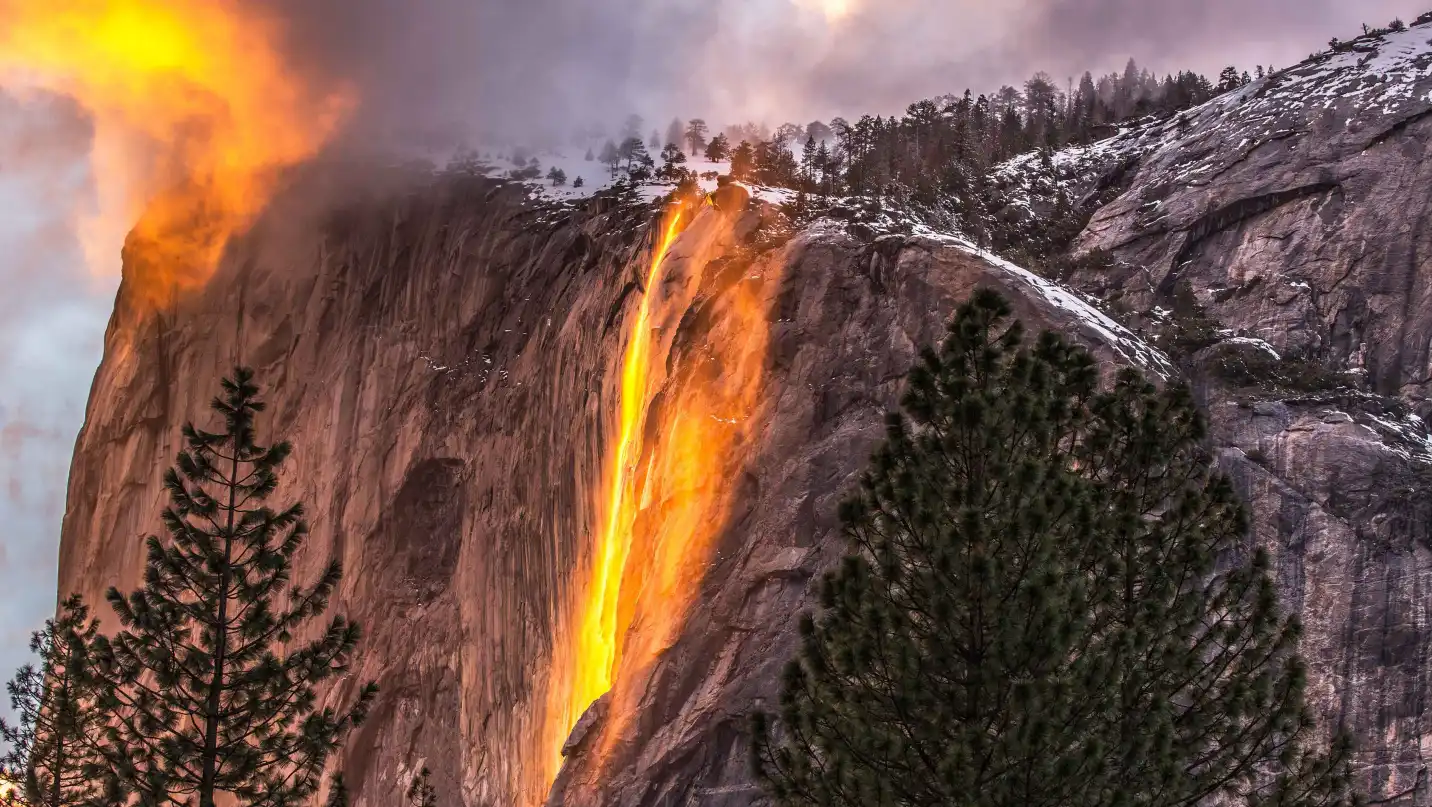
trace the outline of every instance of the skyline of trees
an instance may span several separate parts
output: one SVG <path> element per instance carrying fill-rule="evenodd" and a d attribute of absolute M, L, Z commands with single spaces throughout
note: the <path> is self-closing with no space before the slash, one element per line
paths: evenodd
<path fill-rule="evenodd" d="M 1062 144 L 1085 139 L 1131 118 L 1175 112 L 1198 104 L 1274 72 L 1274 67 L 1259 65 L 1250 70 L 1228 66 L 1213 80 L 1195 71 L 1185 70 L 1160 76 L 1130 58 L 1123 70 L 1096 76 L 1090 70 L 1060 82 L 1046 72 L 1037 72 L 1020 86 L 1004 85 L 995 90 L 978 94 L 967 88 L 961 93 L 948 93 L 915 102 L 912 106 L 928 103 L 944 108 L 965 98 L 987 104 L 994 118 L 1000 121 L 1012 110 L 1033 133 L 1031 139 L 1035 144 L 1055 138 Z M 645 139 L 653 152 L 670 143 L 682 143 L 691 157 L 701 154 L 712 136 L 723 133 L 733 146 L 744 140 L 753 143 L 776 140 L 799 143 L 808 138 L 830 141 L 836 136 L 835 124 L 846 116 L 838 116 L 827 121 L 817 120 L 806 123 L 731 122 L 714 129 L 705 118 L 673 118 L 662 137 L 654 128 Z M 598 124 L 579 128 L 573 136 L 583 144 L 611 137 L 619 142 L 643 131 L 643 117 L 631 114 L 614 134 Z M 898 115 L 878 115 L 861 117 L 889 118 Z"/>
<path fill-rule="evenodd" d="M 913 102 L 902 115 L 865 115 L 772 126 L 750 121 L 714 128 L 705 118 L 671 119 L 663 136 L 654 128 L 647 137 L 642 116 L 630 114 L 615 137 L 605 135 L 600 127 L 583 127 L 578 133 L 579 147 L 591 154 L 596 138 L 606 140 L 599 153 L 613 180 L 625 174 L 641 182 L 655 177 L 677 183 L 685 176 L 656 169 L 656 154 L 675 144 L 690 158 L 729 163 L 733 178 L 825 196 L 884 194 L 926 205 L 953 199 L 957 208 L 969 211 L 991 166 L 1032 151 L 1051 151 L 1098 141 L 1137 121 L 1176 114 L 1271 74 L 1274 68 L 1257 66 L 1252 73 L 1229 66 L 1214 81 L 1191 70 L 1157 76 L 1130 58 L 1122 71 L 1096 76 L 1089 71 L 1060 85 L 1047 73 L 1036 73 L 1019 87 L 1006 85 L 991 93 L 946 94 Z"/>
<path fill-rule="evenodd" d="M 698 179 L 728 174 L 732 179 L 795 191 L 790 211 L 798 217 L 814 215 L 838 200 L 859 197 L 907 209 L 939 225 L 957 227 L 982 246 L 1034 267 L 1057 263 L 1069 241 L 1081 228 L 1086 214 L 1066 194 L 1052 155 L 1059 150 L 1100 141 L 1124 127 L 1165 119 L 1272 74 L 1272 67 L 1256 66 L 1252 73 L 1229 66 L 1214 80 L 1190 70 L 1159 77 L 1130 58 L 1123 70 L 1098 76 L 1088 72 L 1059 86 L 1047 73 L 1035 73 L 1021 87 L 1005 86 L 992 93 L 945 94 L 911 103 L 902 115 L 867 115 L 771 126 L 750 121 L 715 127 L 706 118 L 671 119 L 664 135 L 648 130 L 641 115 L 628 115 L 617 139 L 592 126 L 580 128 L 574 143 L 590 156 L 595 148 L 612 181 L 646 182 L 653 179 L 674 184 L 678 195 L 696 191 Z M 993 169 L 1014 157 L 1039 153 L 1026 172 L 1030 180 L 1056 190 L 1038 226 L 1029 226 L 1028 217 L 1009 217 L 1010 187 Z M 534 178 L 536 171 L 520 161 L 509 177 Z"/>

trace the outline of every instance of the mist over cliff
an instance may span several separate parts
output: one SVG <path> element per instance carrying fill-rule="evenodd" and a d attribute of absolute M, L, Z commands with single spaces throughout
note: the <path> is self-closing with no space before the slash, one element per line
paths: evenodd
<path fill-rule="evenodd" d="M 276 81 L 211 85 L 216 109 L 269 113 L 274 89 L 335 101 L 326 119 L 297 103 L 215 139 L 205 126 L 155 125 L 180 179 L 212 179 L 214 154 L 299 133 L 296 146 L 250 160 L 231 186 L 256 192 L 208 245 L 216 259 L 180 293 L 155 295 L 151 275 L 166 277 L 165 240 L 142 228 L 132 237 L 78 440 L 70 444 L 106 312 L 94 307 L 72 213 L 96 202 L 90 174 L 101 113 L 53 95 L 0 104 L 0 238 L 8 296 L 0 302 L 0 511 L 12 525 L 0 558 L 20 578 L 0 617 L 0 637 L 13 647 L 54 601 L 46 556 L 65 495 L 58 590 L 95 600 L 138 582 L 184 419 L 202 418 L 219 373 L 238 362 L 254 365 L 269 394 L 272 434 L 296 444 L 281 497 L 306 503 L 314 532 L 294 576 L 308 579 L 331 557 L 347 569 L 333 606 L 365 627 L 359 669 L 322 696 L 338 703 L 358 680 L 379 680 L 384 698 L 343 753 L 357 807 L 393 804 L 424 765 L 446 803 L 469 805 L 756 805 L 763 799 L 747 763 L 749 712 L 771 706 L 822 574 L 846 551 L 836 508 L 863 468 L 919 347 L 938 341 L 950 312 L 976 287 L 998 288 L 1030 328 L 1050 328 L 1091 349 L 1106 372 L 1131 365 L 1158 382 L 1189 380 L 1212 423 L 1209 446 L 1252 509 L 1251 543 L 1269 549 L 1282 603 L 1303 617 L 1312 706 L 1323 725 L 1356 735 L 1358 781 L 1375 797 L 1432 805 L 1425 760 L 1432 724 L 1425 696 L 1431 646 L 1432 317 L 1426 189 L 1432 182 L 1432 23 L 1323 44 L 1424 10 L 1406 0 L 1298 0 L 937 2 L 933 0 L 610 0 L 261 0 L 241 6 L 274 23 Z M 663 131 L 671 117 L 770 123 L 897 112 L 919 97 L 1017 84 L 1042 69 L 1053 85 L 985 107 L 924 110 L 864 128 L 861 150 L 826 161 L 770 145 L 720 197 L 693 192 L 677 217 L 664 204 L 678 177 L 539 148 L 590 122 L 611 129 L 633 111 Z M 1162 93 L 1166 71 L 1282 67 L 1161 104 L 1060 93 L 1085 70 L 1120 72 L 1130 55 L 1157 75 L 1135 78 Z M 366 160 L 389 147 L 506 139 L 488 159 L 438 168 Z M 687 161 L 686 190 L 714 191 L 730 156 Z M 966 150 L 953 133 L 979 118 L 980 146 Z M 176 173 L 159 171 L 148 188 L 171 189 Z M 48 126 L 16 124 L 41 107 Z"/>
<path fill-rule="evenodd" d="M 88 175 L 83 164 L 89 134 L 81 113 L 61 98 L 24 99 L 0 91 L 0 247 L 6 258 L 0 265 L 0 374 L 0 519 L 8 526 L 0 538 L 0 566 L 10 571 L 14 583 L 0 602 L 0 669 L 11 670 L 28 661 L 29 634 L 54 610 L 57 528 L 64 511 L 66 478 L 76 430 L 83 418 L 85 400 L 102 347 L 103 333 L 117 282 L 92 279 L 85 266 L 81 246 L 72 229 L 73 212 L 86 208 Z M 0 713 L 8 713 L 8 703 L 0 703 Z"/>
<path fill-rule="evenodd" d="M 1118 70 L 1130 56 L 1160 75 L 1188 68 L 1215 75 L 1226 64 L 1283 66 L 1304 58 L 1313 43 L 1423 10 L 1415 0 L 1372 0 L 1356 4 L 1332 0 L 1223 0 L 1194 4 L 1172 0 L 1101 0 L 1096 3 L 1048 0 L 993 4 L 963 0 L 724 0 L 643 0 L 499 2 L 364 0 L 266 0 L 289 32 L 293 60 L 327 77 L 357 82 L 366 108 L 358 130 L 365 134 L 421 131 L 470 134 L 484 132 L 565 137 L 575 125 L 614 124 L 633 111 L 660 122 L 675 116 L 707 118 L 719 125 L 752 120 L 769 124 L 900 110 L 918 98 L 972 89 L 987 92 L 1045 70 L 1059 82 L 1085 72 Z"/>
<path fill-rule="evenodd" d="M 1344 729 L 1358 737 L 1355 771 L 1367 793 L 1429 804 L 1423 749 L 1432 721 L 1421 697 L 1432 647 L 1428 510 L 1432 400 L 1425 194 L 1432 127 L 1432 19 L 1368 34 L 1246 83 L 1237 74 L 1209 100 L 1159 115 L 1132 113 L 1113 134 L 1007 158 L 976 178 L 993 193 L 957 216 L 892 186 L 916 172 L 899 143 L 960 119 L 899 119 L 872 133 L 871 163 L 833 180 L 862 192 L 827 193 L 768 153 L 771 173 L 804 191 L 736 184 L 663 218 L 657 203 L 675 184 L 640 175 L 591 195 L 537 175 L 505 177 L 483 164 L 395 169 L 387 181 L 316 194 L 333 166 L 310 165 L 230 248 L 208 282 L 157 307 L 125 279 L 73 464 L 60 562 L 62 589 L 91 597 L 140 574 L 136 536 L 153 530 L 164 496 L 159 472 L 177 448 L 176 423 L 202 410 L 218 368 L 242 360 L 269 384 L 271 424 L 296 445 L 283 493 L 307 504 L 313 533 L 295 577 L 308 577 L 332 556 L 348 571 L 334 604 L 368 631 L 352 681 L 377 679 L 384 699 L 343 753 L 357 805 L 392 803 L 419 766 L 430 766 L 443 797 L 466 804 L 638 805 L 762 803 L 748 764 L 748 714 L 775 702 L 800 613 L 814 604 L 819 578 L 847 550 L 836 509 L 864 466 L 919 348 L 938 340 L 949 312 L 976 287 L 998 288 L 1030 327 L 1053 329 L 1090 348 L 1106 372 L 1133 366 L 1157 382 L 1190 381 L 1210 420 L 1209 447 L 1251 508 L 1250 542 L 1269 550 L 1281 602 L 1302 616 L 1311 705 L 1325 730 Z M 1027 267 L 1006 259 L 1073 220 L 1066 253 Z M 989 250 L 998 224 L 1006 258 Z"/>

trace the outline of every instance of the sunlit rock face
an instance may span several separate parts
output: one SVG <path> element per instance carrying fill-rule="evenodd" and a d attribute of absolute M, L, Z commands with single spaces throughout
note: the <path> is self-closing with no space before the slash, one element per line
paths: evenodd
<path fill-rule="evenodd" d="M 1031 329 L 1053 328 L 1092 348 L 1108 369 L 1132 364 L 1160 381 L 1187 377 L 1210 415 L 1212 449 L 1252 505 L 1254 542 L 1271 549 L 1284 602 L 1303 616 L 1313 701 L 1325 728 L 1346 727 L 1359 739 L 1358 772 L 1376 798 L 1424 783 L 1431 612 L 1427 472 L 1432 453 L 1422 412 L 1432 330 L 1423 229 L 1428 63 L 1412 35 L 1387 40 L 1403 62 L 1340 56 L 1296 69 L 1104 146 L 1103 201 L 1079 244 L 1113 253 L 1113 268 L 1079 271 L 1068 282 L 1149 331 L 1191 296 L 1211 321 L 1212 346 L 1170 359 L 1069 291 L 945 236 L 851 232 L 828 221 L 793 232 L 775 210 L 733 192 L 687 213 L 661 267 L 652 265 L 663 224 L 653 207 L 600 198 L 569 209 L 534 200 L 523 187 L 471 177 L 405 179 L 358 186 L 310 177 L 231 250 L 207 287 L 156 314 L 121 290 L 75 457 L 61 555 L 61 590 L 99 599 L 107 585 L 134 586 L 142 568 L 141 536 L 158 529 L 161 469 L 173 459 L 181 420 L 202 417 L 221 369 L 242 361 L 269 387 L 271 432 L 295 444 L 280 496 L 305 501 L 314 533 L 298 573 L 310 577 L 333 555 L 347 571 L 336 605 L 366 628 L 360 669 L 330 699 L 374 678 L 384 690 L 372 721 L 353 737 L 341 760 L 362 806 L 394 804 L 423 764 L 447 802 L 474 805 L 747 805 L 761 802 L 747 768 L 747 713 L 774 704 L 800 612 L 812 606 L 818 576 L 845 551 L 835 509 L 864 466 L 920 347 L 938 342 L 956 305 L 982 284 L 1002 290 Z M 610 689 L 592 709 L 553 710 L 569 698 L 594 571 L 610 534 L 626 546 L 611 622 Z M 1228 369 L 1351 372 L 1352 392 L 1317 383 L 1296 392 Z M 640 383 L 625 383 L 635 340 L 643 340 Z M 1360 87 L 1376 108 L 1337 100 Z M 1369 83 L 1363 74 L 1387 63 L 1390 79 Z M 126 259 L 142 264 L 148 253 L 136 240 Z M 1432 804 L 1424 785 L 1406 803 Z"/>
<path fill-rule="evenodd" d="M 344 191 L 341 205 L 282 201 L 250 236 L 235 245 L 205 290 L 154 316 L 121 291 L 76 454 L 62 549 L 62 588 L 97 600 L 108 585 L 133 586 L 142 572 L 141 536 L 158 529 L 161 471 L 177 449 L 178 423 L 204 414 L 221 367 L 252 365 L 269 390 L 268 426 L 295 446 L 280 495 L 305 502 L 313 531 L 297 576 L 312 576 L 330 555 L 342 559 L 346 573 L 336 605 L 366 629 L 360 666 L 332 699 L 373 678 L 384 690 L 374 718 L 351 739 L 343 762 L 363 804 L 392 803 L 420 765 L 429 766 L 442 793 L 471 804 L 539 804 L 546 800 L 565 745 L 570 755 L 551 795 L 553 803 L 670 803 L 698 797 L 747 804 L 756 797 L 745 762 L 745 715 L 771 697 L 817 572 L 843 552 L 834 510 L 871 451 L 919 346 L 936 343 L 955 304 L 981 283 L 1005 289 L 1030 324 L 1057 326 L 1097 348 L 1110 363 L 1129 359 L 1166 373 L 1161 357 L 1068 294 L 951 239 L 891 236 L 869 244 L 828 226 L 791 234 L 776 211 L 758 203 L 693 210 L 654 288 L 644 288 L 657 222 L 650 207 L 599 199 L 578 210 L 535 206 L 522 189 L 470 177 Z M 550 744 L 550 698 L 568 664 L 612 481 L 611 457 L 630 325 L 644 295 L 654 295 L 643 433 L 630 466 L 641 469 L 622 656 L 605 709 L 591 712 L 577 733 Z M 695 510 L 684 502 L 708 486 L 720 489 Z M 745 379 L 740 407 L 729 386 L 734 373 Z M 719 424 L 690 438 L 694 420 Z M 666 554 L 672 568 L 639 565 Z"/>
<path fill-rule="evenodd" d="M 313 533 L 295 577 L 310 578 L 331 555 L 342 560 L 346 573 L 335 604 L 364 628 L 360 665 L 342 690 L 374 678 L 384 690 L 372 720 L 351 739 L 344 762 L 364 804 L 396 804 L 415 769 L 426 763 L 443 795 L 506 805 L 548 783 L 525 777 L 523 739 L 535 735 L 561 598 L 594 521 L 603 448 L 602 417 L 633 274 L 629 271 L 648 212 L 626 208 L 547 219 L 523 207 L 524 191 L 473 180 L 368 189 L 334 208 L 289 202 L 237 246 L 207 289 L 157 317 L 138 314 L 122 289 L 76 455 L 61 555 L 61 588 L 97 599 L 108 584 L 135 585 L 142 569 L 141 535 L 159 529 L 160 472 L 177 451 L 179 423 L 203 418 L 222 370 L 240 361 L 254 367 L 268 391 L 267 432 L 295 444 L 278 495 L 305 503 Z"/>
<path fill-rule="evenodd" d="M 1217 340 L 1188 361 L 1215 424 L 1214 437 L 1225 464 L 1254 506 L 1256 541 L 1274 551 L 1285 604 L 1303 614 L 1315 703 L 1328 725 L 1349 728 L 1358 738 L 1357 768 L 1378 798 L 1407 793 L 1405 803 L 1432 804 L 1426 773 L 1432 724 L 1426 698 L 1432 640 L 1432 550 L 1428 529 L 1432 345 L 1432 259 L 1427 186 L 1432 180 L 1432 18 L 1403 31 L 1372 35 L 1240 89 L 1176 119 L 1127 136 L 1112 149 L 1134 159 L 1121 165 L 1123 190 L 1093 216 L 1079 246 L 1105 250 L 1117 261 L 1111 269 L 1079 272 L 1070 281 L 1082 290 L 1119 303 L 1151 326 L 1199 306 Z M 1249 365 L 1312 381 L 1298 390 L 1275 390 L 1252 375 L 1225 370 Z"/>

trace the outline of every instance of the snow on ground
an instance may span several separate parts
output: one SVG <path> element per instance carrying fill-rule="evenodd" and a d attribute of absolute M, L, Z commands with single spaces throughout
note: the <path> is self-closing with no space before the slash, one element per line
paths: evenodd
<path fill-rule="evenodd" d="M 527 160 L 534 158 L 538 161 L 539 178 L 523 181 L 530 186 L 539 189 L 544 196 L 558 200 L 570 200 L 589 197 L 601 189 L 613 185 L 610 168 L 595 159 L 585 160 L 586 150 L 572 150 L 523 152 L 531 156 L 525 158 L 523 167 L 527 167 Z M 514 154 L 512 150 L 494 150 L 476 149 L 480 164 L 488 167 L 488 173 L 495 177 L 507 176 L 519 168 L 513 160 Z M 566 174 L 567 180 L 563 186 L 555 186 L 546 177 L 551 168 L 558 168 Z M 580 178 L 582 186 L 574 186 Z"/>
<path fill-rule="evenodd" d="M 1163 352 L 1143 341 L 1140 337 L 1099 310 L 1094 303 L 1061 284 L 1038 275 L 977 246 L 958 233 L 938 231 L 918 222 L 902 222 L 891 219 L 891 231 L 883 235 L 900 235 L 938 247 L 951 247 L 980 258 L 1028 288 L 1051 306 L 1065 312 L 1131 364 L 1166 381 L 1178 374 L 1175 365 Z M 817 239 L 846 231 L 847 223 L 831 218 L 821 218 L 806 228 L 806 238 Z"/>
<path fill-rule="evenodd" d="M 1069 147 L 1053 153 L 1050 157 L 1050 166 L 1044 166 L 1040 152 L 1030 152 L 1011 159 L 995 167 L 993 176 L 997 186 L 1005 191 L 1007 203 L 1033 213 L 1033 199 L 1053 200 L 1062 189 L 1072 201 L 1077 201 L 1078 188 L 1089 179 L 1103 173 L 1109 166 L 1135 151 L 1142 130 L 1128 127 L 1115 136 L 1088 145 Z"/>
<path fill-rule="evenodd" d="M 1187 124 L 1166 123 L 1157 129 L 1162 136 L 1156 146 L 1163 155 L 1173 181 L 1196 185 L 1272 140 L 1300 137 L 1324 114 L 1334 110 L 1348 120 L 1348 129 L 1363 141 L 1386 129 L 1394 120 L 1422 112 L 1432 104 L 1432 19 L 1402 31 L 1366 35 L 1341 46 L 1339 52 L 1326 51 L 1308 60 L 1222 96 L 1188 113 Z M 1232 153 L 1216 144 L 1239 143 Z"/>
<path fill-rule="evenodd" d="M 535 158 L 540 172 L 539 178 L 523 180 L 538 196 L 557 201 L 573 201 L 588 198 L 602 190 L 610 188 L 627 175 L 625 171 L 619 171 L 614 175 L 608 166 L 594 159 L 586 159 L 588 153 L 599 153 L 595 148 L 590 152 L 582 148 L 534 151 L 520 150 L 475 150 L 478 163 L 486 167 L 492 177 L 509 176 L 519 168 L 513 157 L 523 158 L 530 166 L 530 160 Z M 718 176 L 730 173 L 729 162 L 713 162 L 688 156 L 684 168 L 696 172 L 699 184 L 706 193 L 718 188 Z M 795 191 L 743 182 L 754 198 L 773 204 L 780 204 L 794 201 Z M 638 186 L 638 193 L 651 202 L 670 193 L 675 187 L 674 183 L 653 180 Z M 560 169 L 567 176 L 564 185 L 556 185 L 546 177 L 552 168 Z M 575 184 L 579 177 L 582 181 L 580 187 Z"/>
<path fill-rule="evenodd" d="M 1164 175 L 1152 182 L 1198 186 L 1271 141 L 1300 136 L 1331 110 L 1347 118 L 1349 134 L 1365 142 L 1397 122 L 1432 108 L 1432 21 L 1430 17 L 1405 29 L 1365 35 L 1239 89 L 1220 96 L 1203 105 L 1165 119 L 1131 123 L 1109 138 L 1090 145 L 1068 148 L 1051 155 L 1053 176 L 1035 152 L 1016 157 L 995 168 L 994 174 L 1014 206 L 1032 210 L 1034 200 L 1051 200 L 1060 188 L 1073 195 L 1075 189 L 1124 160 L 1140 156 Z M 1161 211 L 1149 209 L 1148 219 L 1155 219 Z"/>

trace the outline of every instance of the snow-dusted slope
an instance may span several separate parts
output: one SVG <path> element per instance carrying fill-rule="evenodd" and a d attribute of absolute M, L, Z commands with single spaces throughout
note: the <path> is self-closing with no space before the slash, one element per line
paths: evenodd
<path fill-rule="evenodd" d="M 1218 98 L 1190 114 L 1186 122 L 1172 121 L 1150 129 L 1125 145 L 1139 150 L 1150 146 L 1178 157 L 1166 161 L 1166 181 L 1188 184 L 1206 183 L 1270 142 L 1297 138 L 1315 130 L 1323 141 L 1353 140 L 1365 143 L 1387 135 L 1391 127 L 1403 124 L 1410 115 L 1425 114 L 1432 106 L 1432 23 L 1423 23 L 1402 31 L 1364 37 L 1343 45 L 1341 52 L 1329 52 Z M 1231 152 L 1224 148 L 1228 143 L 1237 143 Z"/>
<path fill-rule="evenodd" d="M 1169 357 L 1102 311 L 1095 302 L 1059 283 L 1036 274 L 975 245 L 961 235 L 937 232 L 923 225 L 914 225 L 909 234 L 890 235 L 877 239 L 877 245 L 888 237 L 896 249 L 909 245 L 937 248 L 952 248 L 981 261 L 1000 279 L 1000 285 L 1034 301 L 1049 313 L 1051 320 L 1105 348 L 1127 365 L 1135 367 L 1161 381 L 1170 381 L 1176 377 L 1177 369 Z M 846 232 L 838 223 L 827 219 L 816 222 L 807 232 L 807 237 L 818 238 L 832 232 Z"/>
<path fill-rule="evenodd" d="M 594 159 L 586 160 L 586 151 L 580 148 L 514 153 L 513 149 L 477 150 L 476 156 L 448 158 L 447 163 L 451 168 L 466 163 L 467 167 L 495 178 L 508 177 L 535 159 L 540 173 L 539 177 L 521 180 L 534 198 L 559 201 L 579 201 L 611 188 L 627 176 L 626 171 L 611 172 L 608 166 Z M 730 173 L 730 164 L 689 157 L 683 167 L 696 173 L 699 185 L 707 192 L 714 191 L 718 185 L 717 176 Z M 795 192 L 784 188 L 773 188 L 746 183 L 754 198 L 773 204 L 781 204 L 795 199 Z M 654 180 L 637 185 L 638 195 L 653 201 L 669 194 L 675 187 L 674 183 Z M 547 178 L 552 168 L 560 169 L 566 177 L 560 185 Z M 513 158 L 524 159 L 524 165 L 519 167 Z"/>
<path fill-rule="evenodd" d="M 1323 361 L 1332 371 L 1360 374 L 1374 391 L 1394 394 L 1410 385 L 1432 393 L 1432 312 L 1413 304 L 1432 295 L 1420 256 L 1432 254 L 1432 244 L 1420 225 L 1432 212 L 1425 189 L 1432 180 L 1424 143 L 1432 141 L 1432 19 L 1430 15 L 1408 28 L 1363 36 L 1166 120 L 1135 126 L 1108 140 L 1053 155 L 1053 176 L 1037 155 L 1025 155 L 997 169 L 1015 202 L 1034 211 L 1059 188 L 1075 197 L 1097 191 L 1117 196 L 1099 209 L 1076 245 L 1083 250 L 1102 249 L 1119 260 L 1114 269 L 1084 270 L 1071 280 L 1080 290 L 1139 316 L 1170 308 L 1180 289 L 1192 294 L 1217 326 L 1230 336 L 1265 340 L 1283 359 Z"/>
<path fill-rule="evenodd" d="M 1046 167 L 1036 152 L 1017 157 L 996 168 L 995 177 L 1006 190 L 1011 204 L 1034 211 L 1061 189 L 1077 199 L 1132 161 L 1159 166 L 1158 183 L 1197 187 L 1215 182 L 1222 173 L 1270 144 L 1315 132 L 1320 144 L 1333 145 L 1347 139 L 1361 145 L 1384 140 L 1432 109 L 1432 21 L 1430 17 L 1404 30 L 1363 36 L 1183 113 L 1165 119 L 1132 124 L 1106 140 L 1058 151 Z M 1141 213 L 1145 227 L 1163 216 L 1162 204 L 1156 199 Z"/>
<path fill-rule="evenodd" d="M 1054 158 L 1071 169 L 1062 181 L 1095 185 L 1110 178 L 1117 197 L 1097 210 L 1077 246 L 1108 251 L 1115 263 L 1079 269 L 1070 280 L 1079 290 L 1124 311 L 1136 331 L 1174 325 L 1180 362 L 1190 371 L 1209 411 L 1213 444 L 1251 509 L 1253 540 L 1270 551 L 1282 601 L 1303 617 L 1312 703 L 1327 725 L 1350 730 L 1359 744 L 1354 767 L 1373 800 L 1406 794 L 1394 804 L 1430 805 L 1427 750 L 1432 747 L 1432 712 L 1425 698 L 1432 647 L 1432 553 L 1432 496 L 1428 496 L 1432 402 L 1432 173 L 1432 19 L 1405 30 L 1364 36 L 1165 121 L 1139 126 L 1105 142 Z M 1007 167 L 1013 185 L 1039 173 L 1027 158 Z"/>

